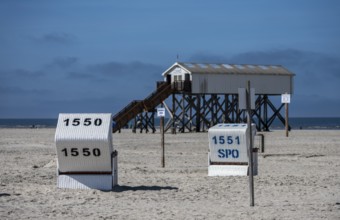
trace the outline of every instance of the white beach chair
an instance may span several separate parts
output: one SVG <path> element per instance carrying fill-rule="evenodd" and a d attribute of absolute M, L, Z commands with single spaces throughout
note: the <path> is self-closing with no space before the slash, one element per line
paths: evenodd
<path fill-rule="evenodd" d="M 117 161 L 118 157 L 117 152 L 113 150 L 112 139 L 112 114 L 59 114 L 58 122 L 55 137 L 57 156 L 57 188 L 86 189 L 112 190 L 117 183 L 118 174 L 117 173 Z"/>
<path fill-rule="evenodd" d="M 247 124 L 217 124 L 208 130 L 209 143 L 208 162 L 208 176 L 247 176 L 249 172 L 248 167 L 249 162 L 248 151 L 249 142 L 248 133 L 248 128 Z M 257 149 L 254 149 L 253 156 L 253 174 L 257 176 Z M 252 126 L 252 138 L 254 139 L 256 128 L 254 124 Z"/>

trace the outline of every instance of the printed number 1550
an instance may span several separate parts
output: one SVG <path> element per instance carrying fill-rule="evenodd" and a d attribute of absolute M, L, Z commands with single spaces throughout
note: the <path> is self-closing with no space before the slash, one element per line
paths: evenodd
<path fill-rule="evenodd" d="M 68 149 L 69 148 L 65 148 L 60 151 L 63 152 L 63 153 L 65 157 L 69 156 L 73 156 L 74 157 L 82 155 L 86 157 L 93 155 L 93 156 L 98 157 L 102 154 L 101 153 L 100 149 L 96 148 L 90 150 L 90 148 L 84 148 L 80 149 L 76 148 L 72 148 Z"/>
<path fill-rule="evenodd" d="M 68 118 L 64 120 L 65 126 L 70 126 L 68 125 L 77 126 L 81 125 L 88 126 L 92 125 L 99 126 L 102 124 L 102 119 L 100 118 L 93 119 L 91 118 L 86 118 L 83 120 L 82 120 L 79 118 L 75 118 L 72 120 Z"/>

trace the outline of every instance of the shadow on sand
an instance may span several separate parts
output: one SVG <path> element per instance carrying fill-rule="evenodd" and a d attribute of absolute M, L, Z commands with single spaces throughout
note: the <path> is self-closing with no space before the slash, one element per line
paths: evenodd
<path fill-rule="evenodd" d="M 178 190 L 178 188 L 177 187 L 165 186 L 143 186 L 145 185 L 139 186 L 131 186 L 117 185 L 117 187 L 116 185 L 112 191 L 115 192 L 133 191 L 152 191 L 169 190 Z"/>
<path fill-rule="evenodd" d="M 0 197 L 12 196 L 10 194 L 6 193 L 0 193 Z"/>

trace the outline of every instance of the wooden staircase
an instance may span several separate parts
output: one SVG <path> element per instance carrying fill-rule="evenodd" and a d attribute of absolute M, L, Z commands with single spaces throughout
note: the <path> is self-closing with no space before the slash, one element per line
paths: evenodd
<path fill-rule="evenodd" d="M 119 130 L 125 126 L 128 122 L 134 118 L 140 113 L 144 111 L 148 112 L 153 110 L 167 98 L 173 92 L 172 85 L 166 82 L 159 82 L 156 90 L 143 100 L 135 100 L 131 102 L 124 108 L 116 114 L 113 116 L 114 126 L 112 130 L 113 133 Z"/>

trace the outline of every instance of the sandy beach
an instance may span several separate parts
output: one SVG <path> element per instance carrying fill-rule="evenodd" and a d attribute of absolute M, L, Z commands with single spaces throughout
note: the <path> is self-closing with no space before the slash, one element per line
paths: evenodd
<path fill-rule="evenodd" d="M 250 208 L 248 177 L 207 177 L 208 133 L 165 134 L 165 168 L 161 168 L 160 134 L 133 134 L 129 129 L 113 135 L 114 148 L 118 151 L 118 187 L 113 191 L 57 189 L 56 184 L 56 156 L 54 139 L 55 129 L 0 129 L 0 219 L 340 219 L 340 130 L 293 130 L 287 139 L 283 131 L 265 132 L 265 152 L 259 154 L 258 163 L 259 175 L 254 178 L 255 194 L 255 206 Z"/>

